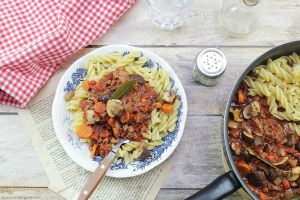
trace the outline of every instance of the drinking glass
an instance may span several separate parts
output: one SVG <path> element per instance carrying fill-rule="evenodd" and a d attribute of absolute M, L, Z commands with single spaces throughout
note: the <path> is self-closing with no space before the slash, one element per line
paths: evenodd
<path fill-rule="evenodd" d="M 147 0 L 147 2 L 149 6 L 150 13 L 152 21 L 155 25 L 163 29 L 172 30 L 177 28 L 186 22 L 187 18 L 188 19 L 190 8 L 193 2 L 193 0 Z"/>
<path fill-rule="evenodd" d="M 264 15 L 266 11 L 264 1 L 262 0 L 223 0 L 220 10 L 220 20 L 223 26 L 228 30 L 235 36 L 241 36 L 246 35 L 254 31 L 262 21 Z"/>

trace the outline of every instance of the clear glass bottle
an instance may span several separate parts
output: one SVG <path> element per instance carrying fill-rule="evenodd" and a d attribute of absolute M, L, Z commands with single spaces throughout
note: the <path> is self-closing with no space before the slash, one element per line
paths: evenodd
<path fill-rule="evenodd" d="M 223 26 L 231 33 L 236 36 L 243 36 L 248 34 L 254 31 L 261 23 L 263 18 L 266 11 L 265 4 L 263 0 L 223 0 L 221 5 L 220 12 L 220 20 Z"/>

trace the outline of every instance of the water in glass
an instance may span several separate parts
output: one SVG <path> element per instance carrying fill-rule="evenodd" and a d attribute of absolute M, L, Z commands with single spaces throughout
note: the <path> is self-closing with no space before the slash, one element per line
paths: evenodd
<path fill-rule="evenodd" d="M 190 7 L 193 1 L 194 0 L 147 0 L 149 6 L 151 17 L 153 23 L 161 28 L 171 30 L 175 29 L 183 24 L 187 20 L 189 13 Z"/>

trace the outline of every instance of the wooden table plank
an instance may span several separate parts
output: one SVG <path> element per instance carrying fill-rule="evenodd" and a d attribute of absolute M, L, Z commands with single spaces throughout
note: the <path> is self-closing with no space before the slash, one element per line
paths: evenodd
<path fill-rule="evenodd" d="M 36 199 L 43 200 L 47 200 L 51 199 L 58 200 L 64 200 L 64 198 L 47 188 L 19 188 L 11 187 L 1 188 L 0 186 L 0 199 L 3 200 L 17 200 L 15 199 L 30 200 Z"/>
<path fill-rule="evenodd" d="M 230 37 L 220 24 L 219 19 L 219 9 L 221 0 L 207 0 L 195 1 L 192 10 L 191 15 L 187 23 L 175 31 L 170 31 L 162 30 L 156 27 L 151 23 L 150 18 L 145 0 L 136 3 L 136 5 L 117 22 L 108 33 L 96 41 L 92 44 L 113 44 L 118 43 L 145 46 L 143 45 L 165 46 L 176 45 L 209 46 L 213 45 L 222 46 L 271 46 L 276 45 L 290 41 L 300 39 L 300 18 L 298 13 L 300 2 L 295 0 L 283 0 L 285 1 L 271 0 L 266 1 L 265 17 L 262 25 L 251 35 L 241 38 Z"/>
<path fill-rule="evenodd" d="M 198 189 L 164 189 L 164 188 L 160 190 L 156 198 L 156 200 L 182 200 L 190 196 L 198 191 Z M 226 198 L 223 199 L 225 200 L 241 200 L 242 198 L 242 196 L 237 192 L 235 192 L 235 193 Z"/>
<path fill-rule="evenodd" d="M 257 57 L 269 49 L 270 48 L 249 48 L 251 47 L 220 48 L 224 53 L 228 60 L 228 68 L 224 75 L 222 76 L 219 84 L 214 87 L 209 87 L 203 86 L 195 82 L 192 78 L 191 73 L 193 61 L 198 52 L 205 48 L 184 47 L 178 48 L 171 47 L 165 48 L 158 47 L 160 48 L 146 48 L 156 53 L 166 60 L 174 70 L 183 84 L 187 94 L 187 97 L 190 107 L 189 113 L 194 114 L 201 114 L 218 115 L 222 114 L 225 106 L 226 99 L 234 83 L 245 68 Z M 70 56 L 61 66 L 61 68 L 65 68 L 69 66 L 80 57 L 95 49 L 93 48 L 85 48 Z M 16 112 L 15 108 L 1 105 L 0 108 L 0 113 Z"/>
<path fill-rule="evenodd" d="M 23 125 L 17 115 L 9 115 L 5 116 L 0 116 L 0 136 L 1 134 L 0 141 L 0 186 L 9 186 L 40 187 L 48 187 L 48 181 L 45 173 L 35 151 L 34 150 L 30 138 L 26 134 Z"/>
<path fill-rule="evenodd" d="M 47 188 L 0 188 L 0 198 L 1 200 L 12 199 L 23 199 L 30 200 L 37 199 L 44 200 L 53 199 L 58 200 L 62 200 L 63 198 L 50 190 Z M 189 196 L 198 191 L 197 189 L 161 189 L 158 194 L 156 198 L 156 200 L 181 200 L 188 197 Z M 241 199 L 241 196 L 237 193 L 236 193 L 225 199 L 228 199 L 233 200 L 237 200 Z"/>

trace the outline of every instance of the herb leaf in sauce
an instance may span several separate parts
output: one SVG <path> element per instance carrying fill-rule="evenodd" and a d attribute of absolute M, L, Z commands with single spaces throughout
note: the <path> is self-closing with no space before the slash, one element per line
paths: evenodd
<path fill-rule="evenodd" d="M 266 164 L 275 169 L 282 172 L 289 173 L 290 173 L 290 171 L 286 171 L 279 168 L 275 166 L 266 160 L 262 158 L 258 155 L 250 148 L 244 145 L 243 145 L 247 151 L 248 151 L 250 155 L 254 156 Z"/>
<path fill-rule="evenodd" d="M 127 81 L 122 84 L 116 89 L 111 98 L 112 99 L 119 99 L 121 98 L 133 89 L 137 83 L 137 81 L 135 80 L 131 80 Z"/>

